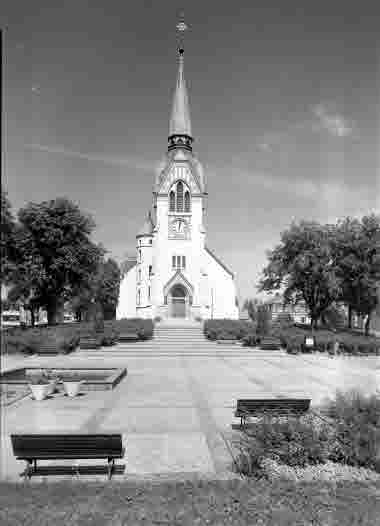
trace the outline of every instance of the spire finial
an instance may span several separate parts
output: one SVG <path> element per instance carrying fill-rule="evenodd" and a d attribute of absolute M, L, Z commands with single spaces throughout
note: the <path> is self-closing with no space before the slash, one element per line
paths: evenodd
<path fill-rule="evenodd" d="M 179 58 L 179 63 L 176 87 L 174 95 L 170 122 L 169 127 L 168 150 L 179 148 L 187 149 L 191 151 L 193 139 L 192 137 L 190 115 L 188 98 L 184 76 L 184 33 L 188 28 L 184 21 L 184 14 L 182 10 L 179 15 L 179 21 L 176 26 Z"/>
<path fill-rule="evenodd" d="M 179 14 L 179 21 L 177 25 L 176 24 L 178 43 L 178 51 L 180 56 L 182 56 L 184 52 L 184 32 L 189 29 L 184 20 L 184 10 L 181 10 Z"/>

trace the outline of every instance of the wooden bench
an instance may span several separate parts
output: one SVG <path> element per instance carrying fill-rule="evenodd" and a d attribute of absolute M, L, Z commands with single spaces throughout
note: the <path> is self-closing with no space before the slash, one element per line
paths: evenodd
<path fill-rule="evenodd" d="M 263 350 L 280 350 L 281 348 L 281 342 L 279 338 L 273 337 L 263 337 L 260 342 L 260 348 Z"/>
<path fill-rule="evenodd" d="M 115 459 L 124 457 L 125 450 L 122 445 L 122 438 L 121 434 L 61 434 L 57 435 L 49 434 L 11 434 L 11 440 L 14 454 L 18 460 L 25 460 L 27 464 L 25 471 L 23 473 L 25 480 L 33 475 L 41 474 L 44 472 L 37 468 L 37 460 L 80 459 L 107 459 L 108 463 L 108 479 L 111 479 L 114 466 Z"/>
<path fill-rule="evenodd" d="M 48 341 L 40 344 L 37 350 L 36 349 L 36 354 L 43 355 L 56 355 L 62 353 L 67 353 L 67 351 L 59 348 L 56 344 Z"/>
<path fill-rule="evenodd" d="M 134 332 L 131 331 L 127 332 L 122 332 L 119 334 L 118 341 L 120 342 L 137 341 L 139 340 L 139 336 L 137 332 Z"/>
<path fill-rule="evenodd" d="M 247 418 L 253 416 L 264 414 L 269 414 L 277 416 L 281 416 L 294 415 L 299 416 L 307 412 L 310 406 L 311 399 L 291 398 L 283 398 L 261 399 L 238 399 L 235 413 L 235 417 L 239 417 L 241 420 L 241 426 L 245 425 Z"/>

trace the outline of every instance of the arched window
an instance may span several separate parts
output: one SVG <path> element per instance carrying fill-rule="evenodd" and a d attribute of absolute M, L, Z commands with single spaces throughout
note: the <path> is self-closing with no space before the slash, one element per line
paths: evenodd
<path fill-rule="evenodd" d="M 175 194 L 173 190 L 172 190 L 169 195 L 169 210 L 172 212 L 176 211 L 175 210 Z"/>
<path fill-rule="evenodd" d="M 187 190 L 185 193 L 185 212 L 190 212 L 190 194 Z"/>
<path fill-rule="evenodd" d="M 177 183 L 177 212 L 183 212 L 183 204 L 184 206 L 183 199 L 183 184 L 181 181 Z"/>

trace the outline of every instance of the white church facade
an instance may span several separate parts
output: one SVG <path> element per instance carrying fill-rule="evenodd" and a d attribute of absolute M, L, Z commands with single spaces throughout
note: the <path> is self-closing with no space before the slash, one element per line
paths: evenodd
<path fill-rule="evenodd" d="M 163 165 L 156 178 L 153 193 L 153 206 L 143 227 L 136 237 L 136 256 L 126 268 L 121 282 L 117 315 L 117 319 L 134 317 L 151 318 L 158 317 L 162 319 L 175 318 L 197 319 L 224 318 L 238 319 L 239 314 L 235 281 L 233 272 L 207 247 L 204 220 L 206 196 L 205 178 L 202 166 L 194 154 L 192 148 L 193 140 L 187 91 L 184 76 L 184 51 L 181 45 L 179 50 L 179 67 L 169 127 L 168 148 Z"/>

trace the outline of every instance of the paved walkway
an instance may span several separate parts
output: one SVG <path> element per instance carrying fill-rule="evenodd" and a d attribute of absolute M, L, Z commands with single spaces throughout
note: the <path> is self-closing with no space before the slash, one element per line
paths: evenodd
<path fill-rule="evenodd" d="M 294 356 L 271 353 L 255 355 L 255 350 L 244 356 L 190 356 L 182 355 L 166 357 L 107 356 L 107 349 L 96 358 L 85 359 L 76 353 L 62 357 L 39 357 L 24 359 L 11 358 L 2 361 L 3 369 L 17 366 L 76 367 L 94 367 L 127 367 L 129 373 L 113 391 L 86 392 L 78 398 L 70 399 L 59 394 L 48 400 L 37 402 L 28 397 L 6 408 L 1 409 L 1 441 L 0 478 L 10 480 L 20 480 L 18 474 L 24 469 L 24 463 L 15 460 L 11 450 L 9 435 L 14 432 L 121 432 L 126 449 L 126 476 L 186 473 L 201 473 L 205 476 L 223 477 L 231 471 L 232 459 L 225 441 L 231 436 L 231 423 L 235 422 L 233 411 L 237 398 L 258 395 L 310 395 L 314 406 L 318 405 L 324 397 L 333 395 L 336 389 L 358 388 L 367 393 L 376 391 L 380 385 L 380 358 L 334 358 L 314 355 Z"/>

